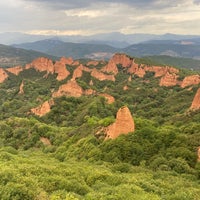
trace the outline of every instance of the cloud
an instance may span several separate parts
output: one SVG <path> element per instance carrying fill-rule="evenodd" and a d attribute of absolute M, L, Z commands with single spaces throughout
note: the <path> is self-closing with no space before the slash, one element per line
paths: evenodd
<path fill-rule="evenodd" d="M 105 33 L 118 31 L 129 34 L 130 33 L 156 33 L 158 34 L 168 32 L 189 34 L 200 34 L 200 14 L 200 8 L 199 4 L 200 0 L 120 0 L 75 0 L 71 1 L 67 0 L 7 0 L 5 1 L 0 1 L 0 23 L 1 31 L 13 31 L 30 32 L 36 34 L 54 34 L 58 35 L 65 34 L 70 35 L 79 34 L 86 35 L 98 33 Z"/>
<path fill-rule="evenodd" d="M 123 4 L 128 5 L 132 7 L 144 9 L 153 9 L 151 8 L 157 9 L 169 7 L 173 7 L 178 5 L 179 4 L 184 2 L 188 0 L 164 0 L 166 1 L 160 0 L 73 0 L 75 1 L 61 0 L 25 0 L 23 1 L 30 2 L 34 2 L 38 4 L 38 5 L 51 7 L 53 9 L 69 9 L 82 8 L 86 8 L 92 5 L 97 4 L 110 4 L 108 3 Z M 200 0 L 195 0 L 198 1 Z"/>

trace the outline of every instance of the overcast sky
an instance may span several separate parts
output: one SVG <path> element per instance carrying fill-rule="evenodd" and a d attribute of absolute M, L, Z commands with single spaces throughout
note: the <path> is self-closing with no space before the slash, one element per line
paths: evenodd
<path fill-rule="evenodd" d="M 61 34 L 74 35 L 78 34 L 83 35 L 89 35 L 99 33 L 119 32 L 127 34 L 134 33 L 145 33 L 162 34 L 166 33 L 185 34 L 191 34 L 200 35 L 200 0 L 0 0 L 0 32 L 22 32 L 38 34 Z"/>

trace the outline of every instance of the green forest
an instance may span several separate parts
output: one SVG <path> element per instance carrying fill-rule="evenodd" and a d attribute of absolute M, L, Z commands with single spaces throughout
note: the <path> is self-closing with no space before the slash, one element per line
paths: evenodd
<path fill-rule="evenodd" d="M 182 88 L 178 85 L 169 87 L 159 86 L 159 78 L 155 78 L 153 72 L 147 72 L 143 78 L 133 75 L 131 81 L 127 81 L 130 76 L 122 66 L 118 65 L 119 72 L 115 77 L 115 82 L 107 80 L 101 81 L 93 77 L 87 72 L 83 72 L 82 77 L 77 78 L 77 82 L 84 90 L 92 89 L 98 92 L 89 96 L 85 95 L 78 97 L 66 96 L 56 97 L 50 111 L 45 115 L 40 117 L 30 112 L 31 109 L 52 98 L 52 91 L 56 91 L 61 85 L 71 79 L 75 66 L 66 65 L 66 69 L 71 73 L 65 80 L 57 81 L 56 74 L 50 74 L 44 78 L 45 72 L 39 72 L 34 69 L 28 69 L 21 72 L 17 75 L 8 72 L 9 76 L 0 86 L 0 200 L 7 200 L 132 200 L 196 200 L 200 199 L 200 164 L 197 152 L 200 145 L 200 110 L 189 110 L 191 104 L 200 84 Z M 102 136 L 96 134 L 102 127 L 107 127 L 115 121 L 117 110 L 123 106 L 127 106 L 131 112 L 135 125 L 135 131 L 121 135 L 117 138 L 105 140 Z M 188 75 L 200 73 L 180 68 L 180 80 Z M 115 102 L 110 105 L 100 93 L 106 93 L 115 97 Z M 19 87 L 23 80 L 24 85 L 24 94 L 19 94 Z M 100 69 L 103 65 L 99 64 L 96 68 Z M 128 90 L 122 89 L 126 85 Z M 83 65 L 87 62 L 82 59 Z M 46 138 L 46 143 L 41 140 Z M 92 79 L 93 85 L 89 84 Z"/>

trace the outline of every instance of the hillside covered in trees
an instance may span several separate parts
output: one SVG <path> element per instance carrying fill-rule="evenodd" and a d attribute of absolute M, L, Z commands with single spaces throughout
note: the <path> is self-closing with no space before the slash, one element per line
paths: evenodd
<path fill-rule="evenodd" d="M 200 77 L 199 72 L 164 65 L 160 66 L 144 62 L 144 59 L 137 59 L 124 54 L 115 54 L 109 61 L 77 60 L 70 58 L 62 58 L 56 61 L 44 57 L 36 59 L 26 65 L 9 68 L 0 68 L 0 190 L 0 199 L 5 200 L 55 200 L 81 199 L 92 200 L 100 199 L 111 200 L 137 199 L 194 200 L 200 199 L 200 97 Z"/>

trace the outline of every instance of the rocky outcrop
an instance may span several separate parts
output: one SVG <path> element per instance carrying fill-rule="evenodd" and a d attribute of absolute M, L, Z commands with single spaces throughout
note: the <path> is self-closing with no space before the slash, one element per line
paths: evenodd
<path fill-rule="evenodd" d="M 108 104 L 111 104 L 115 102 L 115 98 L 112 96 L 108 94 L 104 93 L 103 94 L 99 94 L 99 96 L 102 96 L 106 98 L 104 99 L 106 99 Z"/>
<path fill-rule="evenodd" d="M 191 107 L 189 108 L 192 110 L 196 110 L 200 109 L 200 87 L 197 91 L 192 103 Z"/>
<path fill-rule="evenodd" d="M 105 66 L 100 70 L 103 72 L 111 73 L 115 75 L 118 73 L 118 69 L 117 66 L 113 60 L 111 59 L 106 66 Z"/>
<path fill-rule="evenodd" d="M 124 54 L 122 54 L 118 53 L 114 55 L 111 59 L 111 61 L 115 63 L 115 64 L 119 64 L 123 66 L 122 67 L 126 68 L 131 66 L 133 60 L 131 58 Z"/>
<path fill-rule="evenodd" d="M 74 70 L 72 79 L 75 80 L 77 78 L 82 77 L 83 71 L 83 66 L 81 65 L 79 66 Z"/>
<path fill-rule="evenodd" d="M 33 68 L 38 71 L 40 72 L 47 71 L 47 74 L 51 73 L 52 75 L 54 72 L 54 66 L 52 60 L 49 59 L 44 57 L 40 57 L 40 58 L 35 59 L 33 62 L 27 65 L 26 64 L 26 69 Z"/>
<path fill-rule="evenodd" d="M 90 72 L 91 72 L 91 69 L 90 69 L 86 67 L 81 64 L 82 65 L 80 65 L 74 70 L 72 80 L 75 80 L 77 78 L 82 77 L 83 71 Z"/>
<path fill-rule="evenodd" d="M 51 143 L 49 139 L 45 137 L 40 137 L 40 141 L 45 145 L 47 146 L 51 146 Z"/>
<path fill-rule="evenodd" d="M 24 86 L 24 82 L 22 80 L 22 84 L 21 82 L 19 89 L 19 93 L 17 94 L 24 94 L 24 88 L 23 90 Z"/>
<path fill-rule="evenodd" d="M 101 81 L 107 80 L 114 81 L 115 81 L 115 79 L 114 75 L 108 75 L 101 72 L 96 69 L 93 69 L 91 73 L 91 77 L 92 76 Z"/>
<path fill-rule="evenodd" d="M 89 85 L 92 86 L 94 85 L 93 81 L 91 80 L 90 79 Z"/>
<path fill-rule="evenodd" d="M 128 90 L 128 86 L 126 84 L 123 88 L 124 91 Z"/>
<path fill-rule="evenodd" d="M 181 84 L 181 87 L 184 88 L 191 85 L 196 85 L 200 83 L 200 75 L 190 75 L 192 76 L 188 76 L 184 78 Z"/>
<path fill-rule="evenodd" d="M 51 95 L 54 97 L 67 96 L 79 97 L 83 95 L 84 93 L 83 89 L 81 88 L 75 80 L 71 80 L 67 82 L 67 83 L 60 86 L 57 92 L 55 92 Z"/>
<path fill-rule="evenodd" d="M 84 91 L 84 95 L 91 95 L 96 94 L 96 91 L 92 89 L 87 89 Z"/>
<path fill-rule="evenodd" d="M 38 116 L 41 116 L 39 117 L 46 115 L 49 111 L 50 113 L 51 107 L 53 104 L 54 106 L 54 101 L 52 100 L 48 100 L 50 101 L 45 101 L 43 104 L 35 108 L 33 108 L 32 107 L 31 112 Z"/>
<path fill-rule="evenodd" d="M 131 114 L 129 108 L 125 106 L 121 108 L 120 108 L 117 113 L 116 120 L 114 123 L 107 127 L 105 131 L 106 137 L 105 139 L 114 139 L 118 137 L 119 135 L 124 134 L 128 134 L 129 132 L 133 132 L 135 130 L 135 126 L 134 121 Z"/>
<path fill-rule="evenodd" d="M 68 58 L 62 57 L 60 60 L 61 63 L 65 65 L 70 65 L 74 62 L 72 58 L 70 57 Z"/>
<path fill-rule="evenodd" d="M 138 69 L 134 74 L 141 78 L 143 78 L 146 73 L 145 69 L 141 66 L 141 67 L 138 68 Z"/>
<path fill-rule="evenodd" d="M 79 60 L 75 61 L 70 65 L 76 66 L 80 65 L 79 61 L 77 61 Z"/>
<path fill-rule="evenodd" d="M 64 80 L 64 79 L 68 77 L 70 73 L 66 68 L 66 63 L 65 65 L 66 61 L 65 60 L 61 61 L 62 59 L 60 61 L 56 61 L 56 63 L 54 65 L 54 71 L 57 75 L 58 74 L 56 78 L 58 81 Z"/>
<path fill-rule="evenodd" d="M 0 68 L 0 83 L 2 83 L 7 79 L 8 75 L 4 70 L 5 69 Z"/>
<path fill-rule="evenodd" d="M 200 145 L 197 149 L 197 161 L 200 162 Z"/>
<path fill-rule="evenodd" d="M 134 59 L 133 61 L 130 68 L 128 69 L 128 73 L 133 74 L 137 71 L 138 71 L 139 67 L 139 65 L 138 64 L 134 62 Z"/>
<path fill-rule="evenodd" d="M 92 66 L 90 65 L 94 66 L 97 66 L 99 63 L 99 61 L 89 61 L 87 64 L 87 66 Z"/>
<path fill-rule="evenodd" d="M 21 66 L 18 66 L 14 67 L 8 68 L 5 70 L 13 74 L 18 75 L 22 70 L 23 72 L 23 68 Z"/>
<path fill-rule="evenodd" d="M 160 81 L 159 85 L 162 86 L 171 87 L 169 86 L 174 86 L 180 83 L 179 82 L 177 79 L 178 77 L 179 76 L 174 73 L 172 74 L 168 72 L 160 79 Z"/>

